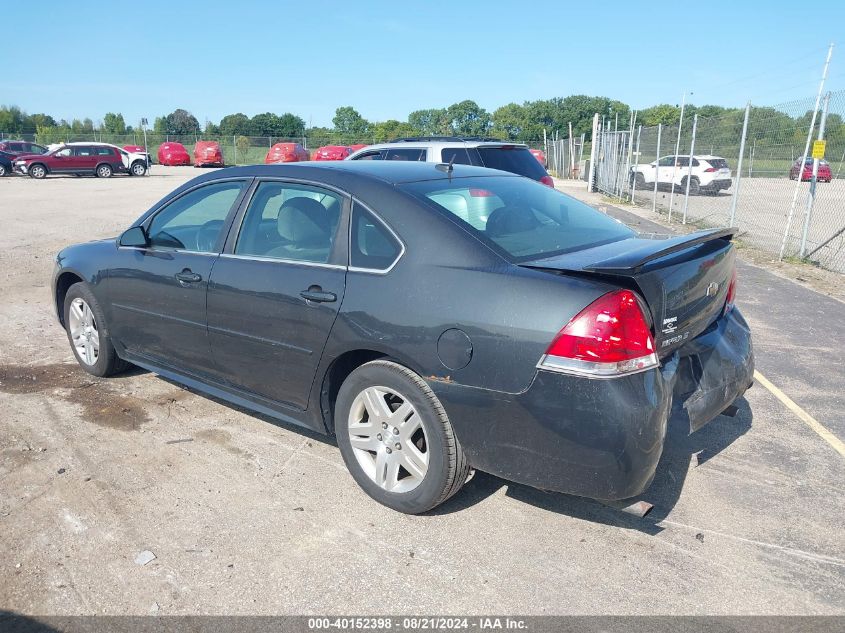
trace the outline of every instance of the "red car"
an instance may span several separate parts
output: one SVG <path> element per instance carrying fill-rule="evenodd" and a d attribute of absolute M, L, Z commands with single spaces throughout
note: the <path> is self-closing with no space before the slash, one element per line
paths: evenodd
<path fill-rule="evenodd" d="M 832 174 L 830 166 L 828 162 L 820 159 L 817 174 L 817 181 L 830 183 L 832 179 Z M 807 158 L 804 165 L 801 176 L 801 181 L 810 181 L 812 178 L 813 162 L 813 158 Z M 800 165 L 800 159 L 794 162 L 790 170 L 789 176 L 791 180 L 797 179 Z"/>
<path fill-rule="evenodd" d="M 529 149 L 529 151 L 538 161 L 541 165 L 546 166 L 546 158 L 545 154 L 542 150 L 536 149 Z"/>
<path fill-rule="evenodd" d="M 41 145 L 34 143 L 25 141 L 5 140 L 0 142 L 0 150 L 8 154 L 17 156 L 22 155 L 42 155 L 47 153 L 48 149 Z"/>
<path fill-rule="evenodd" d="M 266 154 L 265 159 L 266 164 L 309 161 L 309 154 L 299 143 L 285 142 L 281 142 L 273 145 Z"/>
<path fill-rule="evenodd" d="M 159 164 L 168 166 L 191 165 L 190 155 L 182 144 L 175 142 L 167 142 L 160 145 L 158 149 L 157 156 Z"/>
<path fill-rule="evenodd" d="M 221 167 L 225 166 L 222 151 L 218 142 L 210 141 L 198 141 L 194 148 L 194 167 L 217 166 Z"/>
<path fill-rule="evenodd" d="M 107 144 L 91 143 L 75 143 L 62 146 L 55 150 L 42 155 L 21 155 L 15 161 L 15 169 L 20 173 L 36 179 L 43 179 L 49 174 L 73 174 L 77 175 L 88 174 L 95 175 L 102 178 L 109 178 L 115 173 L 127 173 L 128 165 L 124 164 L 123 157 L 119 148 Z"/>
<path fill-rule="evenodd" d="M 351 147 L 347 146 L 333 145 L 327 145 L 317 149 L 314 154 L 312 160 L 319 161 L 331 161 L 342 160 L 353 153 L 354 151 Z"/>

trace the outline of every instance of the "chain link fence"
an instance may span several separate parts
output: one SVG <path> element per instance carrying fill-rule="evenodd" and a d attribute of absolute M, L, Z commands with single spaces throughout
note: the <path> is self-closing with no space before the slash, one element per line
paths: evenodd
<path fill-rule="evenodd" d="M 599 129 L 596 141 L 595 187 L 608 196 L 653 209 L 670 220 L 706 227 L 737 226 L 740 240 L 778 257 L 801 257 L 834 271 L 845 272 L 845 179 L 840 178 L 845 160 L 845 91 L 827 94 L 814 118 L 815 99 L 810 98 L 768 107 L 753 106 L 715 118 L 688 117 L 678 126 L 643 127 L 635 122 L 625 130 Z M 813 179 L 812 143 L 822 135 L 826 141 L 825 159 L 818 161 L 815 183 Z"/>

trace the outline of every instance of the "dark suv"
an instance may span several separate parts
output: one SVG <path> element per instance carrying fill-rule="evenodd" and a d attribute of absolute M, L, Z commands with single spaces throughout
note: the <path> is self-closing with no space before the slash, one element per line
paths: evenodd
<path fill-rule="evenodd" d="M 0 151 L 16 156 L 20 155 L 41 154 L 45 154 L 49 151 L 46 147 L 32 142 L 12 140 L 4 140 L 0 142 Z"/>
<path fill-rule="evenodd" d="M 437 136 L 435 137 L 412 137 L 397 139 L 391 142 L 367 146 L 351 155 L 345 160 L 405 160 L 425 162 L 475 165 L 510 172 L 536 180 L 553 188 L 553 182 L 546 170 L 530 152 L 526 145 L 487 138 L 471 137 L 455 137 Z"/>
<path fill-rule="evenodd" d="M 14 163 L 16 171 L 40 180 L 50 174 L 58 174 L 95 175 L 102 178 L 109 178 L 115 173 L 124 173 L 129 171 L 119 148 L 107 144 L 87 143 L 66 144 L 44 155 L 33 155 L 19 157 Z"/>

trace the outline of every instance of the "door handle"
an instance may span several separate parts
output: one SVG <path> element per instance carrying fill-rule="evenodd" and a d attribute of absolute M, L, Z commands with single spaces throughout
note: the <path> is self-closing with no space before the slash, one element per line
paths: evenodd
<path fill-rule="evenodd" d="M 337 300 L 337 296 L 335 293 L 323 291 L 320 286 L 313 286 L 306 290 L 300 291 L 300 296 L 307 301 L 316 302 L 333 302 Z"/>
<path fill-rule="evenodd" d="M 183 285 L 200 282 L 202 279 L 201 275 L 194 273 L 189 269 L 185 269 L 179 273 L 175 273 L 175 278 Z"/>

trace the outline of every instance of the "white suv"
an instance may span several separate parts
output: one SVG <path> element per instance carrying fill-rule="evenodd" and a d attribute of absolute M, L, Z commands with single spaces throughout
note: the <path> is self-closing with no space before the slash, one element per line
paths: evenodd
<path fill-rule="evenodd" d="M 395 140 L 391 142 L 367 146 L 348 156 L 345 160 L 399 160 L 476 165 L 506 171 L 527 177 L 553 187 L 553 181 L 545 169 L 530 152 L 527 145 L 491 139 L 468 137 L 409 137 Z"/>
<path fill-rule="evenodd" d="M 692 196 L 701 193 L 714 193 L 731 188 L 732 182 L 732 173 L 725 158 L 708 155 L 693 155 L 692 160 L 692 167 L 689 166 L 689 155 L 670 155 L 648 164 L 642 164 L 631 168 L 631 183 L 635 182 L 638 189 L 653 186 L 656 180 L 659 186 L 671 187 L 673 184 L 677 191 L 685 192 L 689 176 L 689 191 Z"/>

